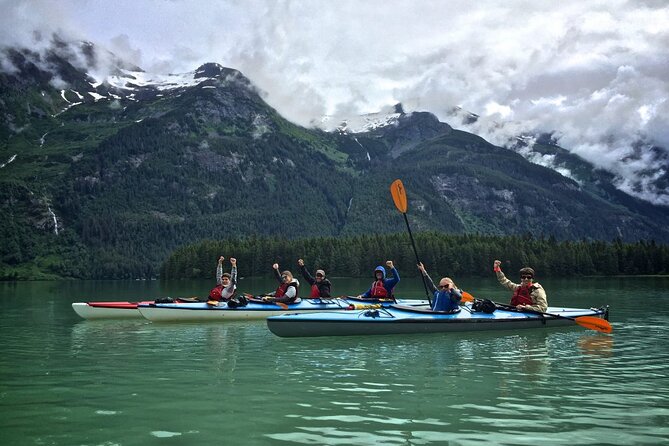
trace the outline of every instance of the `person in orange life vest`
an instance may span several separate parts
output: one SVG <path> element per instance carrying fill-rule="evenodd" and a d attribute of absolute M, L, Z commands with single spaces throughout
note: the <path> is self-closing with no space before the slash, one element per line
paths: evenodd
<path fill-rule="evenodd" d="M 236 258 L 230 258 L 231 268 L 231 273 L 223 273 L 223 264 L 224 258 L 222 255 L 218 261 L 216 272 L 217 286 L 210 291 L 209 298 L 210 300 L 219 301 L 228 301 L 235 294 L 237 282 L 237 273 Z"/>
<path fill-rule="evenodd" d="M 451 312 L 455 312 L 459 309 L 459 305 L 462 298 L 462 291 L 454 284 L 453 280 L 447 277 L 440 278 L 438 289 L 434 284 L 422 263 L 418 263 L 418 268 L 426 279 L 433 293 L 434 298 L 432 304 L 432 311 Z"/>
<path fill-rule="evenodd" d="M 276 279 L 278 280 L 279 284 L 278 288 L 273 292 L 263 296 L 262 300 L 266 302 L 271 302 L 292 303 L 296 301 L 298 297 L 299 287 L 299 281 L 293 277 L 292 273 L 286 270 L 281 273 L 279 271 L 279 266 L 276 262 L 272 267 Z"/>
<path fill-rule="evenodd" d="M 327 298 L 331 297 L 331 282 L 325 278 L 325 272 L 321 269 L 316 270 L 315 275 L 315 279 L 312 277 L 305 266 L 303 259 L 298 259 L 298 264 L 300 267 L 302 274 L 305 279 L 311 286 L 311 291 L 310 298 Z"/>
<path fill-rule="evenodd" d="M 392 261 L 386 261 L 386 266 L 392 274 L 393 278 L 386 278 L 386 271 L 383 266 L 377 266 L 374 272 L 374 276 L 375 280 L 369 290 L 364 293 L 357 296 L 358 298 L 379 299 L 394 299 L 393 290 L 396 285 L 400 280 L 399 274 Z"/>
<path fill-rule="evenodd" d="M 520 310 L 527 309 L 542 312 L 546 312 L 548 306 L 546 293 L 542 286 L 538 283 L 533 281 L 535 273 L 532 268 L 527 267 L 520 269 L 520 274 L 521 284 L 514 283 L 507 279 L 501 269 L 501 261 L 495 259 L 493 269 L 501 285 L 514 292 L 510 304 Z"/>

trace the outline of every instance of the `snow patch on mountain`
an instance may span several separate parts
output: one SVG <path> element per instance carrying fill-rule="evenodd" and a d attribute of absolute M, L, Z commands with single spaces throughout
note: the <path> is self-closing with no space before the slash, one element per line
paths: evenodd
<path fill-rule="evenodd" d="M 337 131 L 349 134 L 369 132 L 381 128 L 393 125 L 397 125 L 400 117 L 404 114 L 399 104 L 382 108 L 379 112 L 364 114 L 356 117 L 340 118 L 333 116 L 324 116 L 316 126 L 326 131 Z"/>
<path fill-rule="evenodd" d="M 17 155 L 18 154 L 14 154 L 13 156 L 8 159 L 9 160 L 2 164 L 0 164 L 0 168 L 4 168 L 5 167 L 16 159 Z"/>
<path fill-rule="evenodd" d="M 122 74 L 108 76 L 106 80 L 110 85 L 119 89 L 132 90 L 142 87 L 152 87 L 158 90 L 168 90 L 195 86 L 211 78 L 199 77 L 201 78 L 195 78 L 196 72 L 194 71 L 178 74 L 169 74 L 165 75 L 159 74 L 152 74 L 140 71 L 136 71 L 120 70 Z"/>

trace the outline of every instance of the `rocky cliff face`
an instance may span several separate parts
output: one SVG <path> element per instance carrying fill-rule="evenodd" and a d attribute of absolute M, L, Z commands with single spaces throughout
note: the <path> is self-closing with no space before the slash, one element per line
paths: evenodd
<path fill-rule="evenodd" d="M 668 210 L 633 198 L 617 190 L 605 175 L 546 141 L 542 149 L 569 162 L 572 178 L 532 163 L 515 152 L 491 145 L 477 136 L 456 130 L 427 113 L 407 114 L 397 105 L 388 119 L 366 120 L 375 124 L 356 132 L 343 128 L 333 132 L 303 128 L 286 121 L 265 103 L 249 80 L 237 71 L 210 63 L 182 75 L 154 76 L 123 64 L 85 44 L 75 49 L 66 45 L 44 54 L 18 49 L 5 50 L 0 85 L 0 217 L 6 223 L 1 230 L 0 269 L 6 278 L 16 271 L 30 269 L 34 275 L 88 277 L 133 277 L 154 275 L 161 260 L 175 247 L 201 239 L 273 234 L 294 237 L 403 231 L 387 190 L 393 179 L 402 178 L 409 193 L 411 218 L 415 229 L 470 233 L 554 235 L 559 238 L 582 238 L 669 241 Z M 105 78 L 93 76 L 105 65 Z"/>

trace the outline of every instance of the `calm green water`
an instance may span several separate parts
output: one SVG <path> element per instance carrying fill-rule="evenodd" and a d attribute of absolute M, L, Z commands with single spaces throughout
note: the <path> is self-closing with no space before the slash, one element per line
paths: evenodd
<path fill-rule="evenodd" d="M 612 336 L 578 327 L 535 331 L 334 338 L 282 339 L 271 335 L 264 322 L 181 324 L 154 324 L 144 321 L 83 321 L 71 310 L 70 302 L 92 300 L 133 300 L 166 296 L 203 295 L 212 285 L 204 282 L 49 282 L 0 284 L 0 442 L 9 445 L 150 445 L 285 444 L 347 445 L 600 444 L 632 445 L 669 443 L 669 278 L 619 278 L 544 281 L 552 305 L 587 306 L 611 305 Z M 492 280 L 460 279 L 459 285 L 476 295 L 506 302 L 508 294 Z M 336 294 L 356 293 L 367 288 L 369 281 L 336 280 Z M 403 296 L 422 297 L 422 284 L 403 279 L 398 289 Z M 273 288 L 271 281 L 242 281 L 241 289 L 257 292 Z"/>

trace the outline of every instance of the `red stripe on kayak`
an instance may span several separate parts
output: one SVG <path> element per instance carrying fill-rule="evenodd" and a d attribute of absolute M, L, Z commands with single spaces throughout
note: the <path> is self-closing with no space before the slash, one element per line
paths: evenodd
<path fill-rule="evenodd" d="M 140 303 L 143 304 L 150 304 L 155 301 L 143 301 L 141 302 L 87 302 L 87 305 L 94 307 L 110 308 L 127 309 L 136 309 Z"/>

